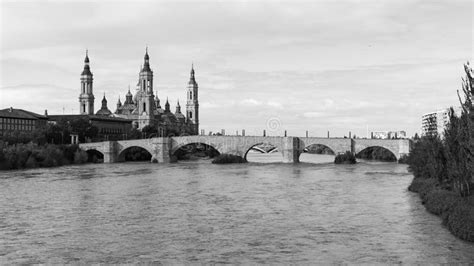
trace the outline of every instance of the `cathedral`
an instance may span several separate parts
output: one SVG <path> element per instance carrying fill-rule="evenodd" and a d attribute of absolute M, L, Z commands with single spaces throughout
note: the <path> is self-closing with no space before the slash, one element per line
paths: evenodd
<path fill-rule="evenodd" d="M 177 103 L 175 113 L 171 112 L 168 100 L 167 100 L 162 110 L 158 96 L 154 94 L 153 85 L 153 72 L 150 67 L 148 49 L 146 49 L 143 66 L 140 71 L 136 90 L 134 96 L 129 88 L 123 103 L 118 99 L 115 112 L 110 111 L 107 106 L 107 101 L 104 93 L 101 108 L 94 115 L 93 75 L 90 69 L 88 53 L 86 53 L 84 68 L 81 77 L 81 93 L 79 97 L 81 115 L 92 115 L 104 117 L 112 117 L 126 119 L 132 121 L 132 126 L 140 130 L 148 126 L 154 128 L 160 136 L 181 135 L 197 135 L 199 128 L 198 84 L 195 79 L 194 66 L 191 67 L 190 79 L 187 85 L 186 108 L 186 114 L 182 114 L 179 100 Z"/>

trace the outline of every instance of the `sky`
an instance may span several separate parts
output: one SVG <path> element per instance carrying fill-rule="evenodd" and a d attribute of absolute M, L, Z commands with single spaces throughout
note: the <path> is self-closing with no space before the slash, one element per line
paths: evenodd
<path fill-rule="evenodd" d="M 464 74 L 463 64 L 473 58 L 473 2 L 456 0 L 434 1 L 413 1 L 340 0 L 328 1 L 0 1 L 0 108 L 20 108 L 43 114 L 46 108 L 49 114 L 79 113 L 80 76 L 87 48 L 94 79 L 95 110 L 99 109 L 105 92 L 109 109 L 114 113 L 118 97 L 123 101 L 129 86 L 135 91 L 140 66 L 147 46 L 154 75 L 154 88 L 163 105 L 168 98 L 173 112 L 178 98 L 184 109 L 190 69 L 193 62 L 199 87 L 200 129 L 216 132 L 225 129 L 228 135 L 245 128 L 247 135 L 260 135 L 264 129 L 268 135 L 282 135 L 285 129 L 292 136 L 304 136 L 306 130 L 310 136 L 345 136 L 349 134 L 365 137 L 368 131 L 405 130 L 410 137 L 421 130 L 421 115 L 459 104 L 456 91 L 461 88 L 461 78 Z"/>

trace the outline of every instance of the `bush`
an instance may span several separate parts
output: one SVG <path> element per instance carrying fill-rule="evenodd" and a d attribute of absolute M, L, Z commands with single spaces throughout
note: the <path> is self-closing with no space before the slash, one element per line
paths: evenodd
<path fill-rule="evenodd" d="M 409 157 L 408 155 L 404 155 L 402 156 L 398 159 L 398 163 L 403 164 L 408 164 Z"/>
<path fill-rule="evenodd" d="M 452 233 L 456 236 L 462 239 L 469 241 L 474 242 L 474 205 L 468 201 L 474 202 L 474 196 L 469 196 L 471 197 L 465 198 L 452 208 L 450 212 L 445 216 L 443 222 Z"/>
<path fill-rule="evenodd" d="M 456 205 L 461 198 L 458 194 L 452 191 L 448 191 L 443 189 L 433 189 L 428 192 L 424 195 L 423 201 L 427 210 L 433 214 L 440 215 L 450 210 L 454 206 Z"/>
<path fill-rule="evenodd" d="M 35 155 L 30 155 L 30 156 L 26 162 L 25 164 L 25 168 L 34 168 L 38 167 L 38 164 L 34 156 Z"/>
<path fill-rule="evenodd" d="M 380 147 L 370 147 L 363 150 L 356 155 L 356 158 L 366 159 L 371 160 L 375 160 L 391 162 L 397 161 L 397 160 L 394 154 L 390 151 L 384 148 Z"/>
<path fill-rule="evenodd" d="M 74 158 L 73 160 L 74 164 L 82 164 L 87 162 L 88 160 L 88 156 L 87 152 L 86 152 L 82 150 L 76 150 L 74 154 Z"/>
<path fill-rule="evenodd" d="M 79 149 L 78 145 L 71 145 L 67 146 L 59 145 L 52 145 L 52 144 L 40 146 L 36 144 L 31 143 L 27 144 L 20 144 L 5 146 L 0 149 L 0 170 L 18 169 L 40 167 L 50 167 L 59 166 L 72 163 L 82 163 L 87 161 L 87 153 Z"/>
<path fill-rule="evenodd" d="M 247 161 L 243 158 L 240 156 L 228 154 L 222 154 L 218 156 L 211 162 L 214 164 L 223 164 L 240 163 L 246 163 Z"/>
<path fill-rule="evenodd" d="M 338 154 L 335 158 L 335 164 L 354 164 L 356 163 L 356 159 L 355 155 L 350 152 L 351 151 L 346 151 L 346 153 L 342 154 Z"/>
<path fill-rule="evenodd" d="M 413 192 L 420 193 L 434 189 L 438 184 L 437 180 L 433 179 L 423 178 L 414 178 L 412 181 L 412 182 L 408 188 L 408 190 Z"/>

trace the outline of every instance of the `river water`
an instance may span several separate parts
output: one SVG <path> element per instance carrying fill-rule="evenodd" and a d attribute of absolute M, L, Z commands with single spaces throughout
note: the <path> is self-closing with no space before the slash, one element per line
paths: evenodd
<path fill-rule="evenodd" d="M 21 263 L 116 263 L 158 262 L 166 264 L 173 263 L 428 263 L 445 263 L 474 262 L 474 245 L 455 238 L 441 224 L 441 219 L 426 212 L 417 195 L 406 190 L 413 176 L 407 172 L 406 165 L 363 161 L 356 165 L 333 165 L 331 156 L 303 154 L 302 159 L 313 163 L 289 164 L 270 164 L 254 163 L 235 165 L 212 165 L 209 160 L 168 164 L 132 163 L 99 164 L 19 171 L 0 172 L 0 264 Z"/>

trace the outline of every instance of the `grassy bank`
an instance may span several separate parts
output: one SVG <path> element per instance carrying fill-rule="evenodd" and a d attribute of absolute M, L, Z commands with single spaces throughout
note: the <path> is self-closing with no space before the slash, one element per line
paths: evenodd
<path fill-rule="evenodd" d="M 88 156 L 86 152 L 81 150 L 77 145 L 55 145 L 51 144 L 43 145 L 31 144 L 19 144 L 0 147 L 0 170 L 7 170 L 31 168 L 44 167 L 52 167 L 73 164 L 81 164 L 87 162 Z"/>
<path fill-rule="evenodd" d="M 414 178 L 408 189 L 419 194 L 426 209 L 432 213 L 441 216 L 443 223 L 451 233 L 460 238 L 474 243 L 474 195 L 466 197 L 462 197 L 457 193 L 449 190 L 442 186 L 435 179 L 429 178 L 419 178 Z"/>

